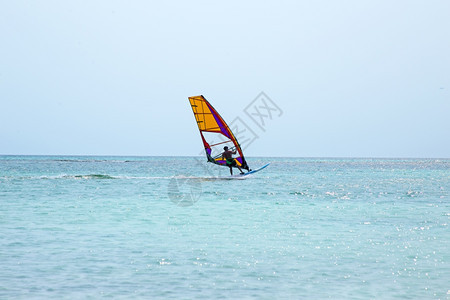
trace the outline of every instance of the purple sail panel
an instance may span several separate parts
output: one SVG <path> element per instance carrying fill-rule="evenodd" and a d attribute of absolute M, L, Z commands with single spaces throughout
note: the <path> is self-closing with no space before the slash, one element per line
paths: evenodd
<path fill-rule="evenodd" d="M 226 165 L 226 161 L 222 159 L 218 159 L 217 161 L 216 159 L 216 163 L 223 165 Z"/>
<path fill-rule="evenodd" d="M 213 108 L 208 104 L 209 107 L 212 114 L 215 119 L 221 130 L 221 133 L 227 137 L 231 139 L 231 137 L 228 132 L 227 129 L 227 125 L 224 124 L 221 119 L 217 114 L 214 108 Z"/>

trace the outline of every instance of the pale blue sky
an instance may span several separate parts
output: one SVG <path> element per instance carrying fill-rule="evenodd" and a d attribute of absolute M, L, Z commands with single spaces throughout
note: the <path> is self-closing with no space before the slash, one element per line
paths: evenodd
<path fill-rule="evenodd" d="M 121 1 L 0 1 L 0 154 L 145 155 L 197 155 L 203 148 L 187 97 L 204 94 L 228 122 L 239 116 L 259 137 L 246 150 L 246 156 L 352 157 L 450 157 L 450 1 Z M 284 111 L 282 115 L 271 120 L 262 132 L 243 111 L 262 90 Z"/>

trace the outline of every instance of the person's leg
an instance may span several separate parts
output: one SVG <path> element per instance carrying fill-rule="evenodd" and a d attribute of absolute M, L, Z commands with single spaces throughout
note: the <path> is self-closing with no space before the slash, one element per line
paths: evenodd
<path fill-rule="evenodd" d="M 236 167 L 240 170 L 241 174 L 245 174 L 244 173 L 240 167 L 238 166 Z"/>
<path fill-rule="evenodd" d="M 237 165 L 236 161 L 234 159 L 232 166 L 233 166 L 238 168 L 241 174 L 243 174 L 244 173 L 240 167 L 241 166 Z"/>

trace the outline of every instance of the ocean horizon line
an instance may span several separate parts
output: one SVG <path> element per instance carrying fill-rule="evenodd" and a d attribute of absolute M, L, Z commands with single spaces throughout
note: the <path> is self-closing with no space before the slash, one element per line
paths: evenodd
<path fill-rule="evenodd" d="M 0 154 L 0 157 L 93 157 L 91 158 L 100 157 L 107 157 L 114 158 L 120 157 L 127 158 L 150 158 L 154 157 L 169 158 L 198 158 L 205 157 L 202 155 L 125 155 L 121 154 L 117 155 L 111 154 L 47 154 Z M 284 158 L 307 159 L 365 159 L 388 160 L 395 160 L 399 159 L 412 160 L 449 160 L 450 157 L 431 157 L 395 156 L 390 157 L 386 156 L 289 156 L 273 156 L 255 155 L 245 157 L 249 158 L 270 158 L 277 159 Z"/>

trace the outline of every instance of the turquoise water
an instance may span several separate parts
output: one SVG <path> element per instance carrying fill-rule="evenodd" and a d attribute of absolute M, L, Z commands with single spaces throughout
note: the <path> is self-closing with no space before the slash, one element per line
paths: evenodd
<path fill-rule="evenodd" d="M 268 168 L 244 180 L 222 180 L 228 173 L 227 169 L 207 164 L 203 158 L 176 157 L 93 157 L 0 156 L 0 299 L 94 299 L 103 297 L 161 299 L 256 299 L 450 299 L 450 201 L 450 160 L 378 159 L 331 159 L 247 158 L 253 169 L 271 161 Z"/>

